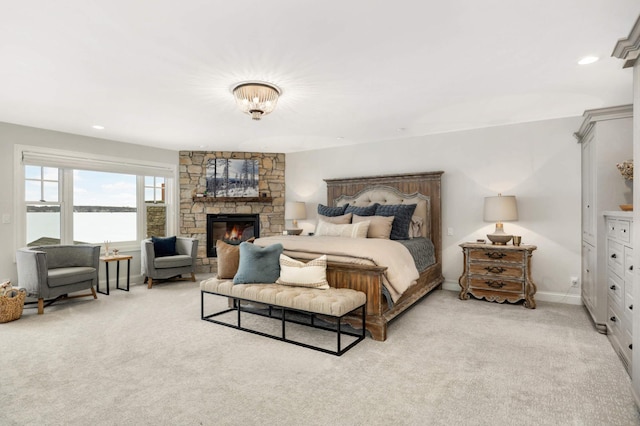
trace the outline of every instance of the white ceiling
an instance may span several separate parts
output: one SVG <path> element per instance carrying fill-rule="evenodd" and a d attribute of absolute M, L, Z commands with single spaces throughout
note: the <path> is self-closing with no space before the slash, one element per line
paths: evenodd
<path fill-rule="evenodd" d="M 393 139 L 465 129 L 580 115 L 586 109 L 632 103 L 632 70 L 622 68 L 622 61 L 610 56 L 617 40 L 626 37 L 640 13 L 639 0 L 540 0 L 534 1 L 494 0 L 335 0 L 313 1 L 287 0 L 92 0 L 16 0 L 4 2 L 0 13 L 0 121 L 171 149 L 288 152 Z M 279 85 L 284 92 L 275 111 L 258 122 L 237 110 L 229 87 L 243 80 L 265 80 Z M 576 62 L 585 55 L 598 55 L 602 60 L 583 67 Z M 102 131 L 92 129 L 95 123 L 106 127 Z"/>

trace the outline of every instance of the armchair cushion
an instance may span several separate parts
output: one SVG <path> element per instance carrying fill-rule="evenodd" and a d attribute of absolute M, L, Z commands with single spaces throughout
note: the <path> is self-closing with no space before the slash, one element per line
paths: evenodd
<path fill-rule="evenodd" d="M 61 268 L 48 269 L 48 285 L 51 287 L 56 287 L 68 285 L 79 282 L 92 280 L 95 278 L 96 272 L 95 268 L 91 267 L 61 267 Z"/>
<path fill-rule="evenodd" d="M 180 255 L 176 254 L 176 255 L 162 257 L 154 259 L 154 264 L 155 268 L 160 269 L 182 267 L 188 267 L 192 265 L 192 257 L 189 255 Z"/>
<path fill-rule="evenodd" d="M 156 258 L 177 255 L 178 253 L 176 249 L 176 236 L 168 237 L 155 237 L 151 237 L 154 248 L 155 256 Z"/>

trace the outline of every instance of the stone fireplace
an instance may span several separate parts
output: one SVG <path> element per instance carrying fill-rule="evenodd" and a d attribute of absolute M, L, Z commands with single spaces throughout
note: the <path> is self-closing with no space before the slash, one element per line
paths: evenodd
<path fill-rule="evenodd" d="M 216 257 L 216 244 L 219 239 L 229 244 L 237 245 L 253 237 L 258 238 L 260 235 L 260 222 L 258 214 L 207 214 L 207 232 L 206 237 L 207 253 L 207 257 Z"/>
<path fill-rule="evenodd" d="M 281 153 L 260 153 L 197 151 L 179 151 L 180 169 L 180 224 L 179 235 L 199 239 L 197 262 L 197 272 L 213 273 L 217 272 L 217 257 L 211 257 L 210 243 L 215 247 L 215 242 L 208 242 L 207 224 L 209 215 L 231 215 L 252 216 L 256 221 L 254 226 L 258 231 L 260 236 L 280 235 L 285 227 L 284 215 L 285 195 L 285 155 Z M 258 160 L 259 165 L 258 178 L 258 197 L 212 197 L 202 196 L 207 188 L 207 166 L 213 160 L 222 158 Z"/>

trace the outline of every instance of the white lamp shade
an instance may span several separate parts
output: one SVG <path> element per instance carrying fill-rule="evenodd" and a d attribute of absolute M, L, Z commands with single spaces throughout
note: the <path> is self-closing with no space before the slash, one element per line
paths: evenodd
<path fill-rule="evenodd" d="M 515 196 L 505 196 L 500 195 L 492 197 L 485 197 L 484 206 L 484 221 L 491 222 L 497 222 L 518 220 L 518 211 Z"/>
<path fill-rule="evenodd" d="M 290 220 L 306 219 L 306 207 L 304 202 L 285 202 L 285 219 Z"/>

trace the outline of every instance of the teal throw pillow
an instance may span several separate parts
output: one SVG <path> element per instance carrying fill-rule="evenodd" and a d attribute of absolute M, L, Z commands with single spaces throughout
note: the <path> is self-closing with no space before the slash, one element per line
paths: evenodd
<path fill-rule="evenodd" d="M 177 237 L 175 236 L 163 238 L 161 237 L 152 237 L 152 241 L 154 248 L 155 257 L 163 257 L 177 255 L 176 244 Z"/>
<path fill-rule="evenodd" d="M 249 243 L 242 242 L 239 247 L 239 263 L 238 270 L 233 279 L 233 284 L 268 283 L 275 283 L 280 275 L 280 265 L 279 261 L 280 255 L 283 251 L 283 246 L 279 243 L 264 247 Z"/>

